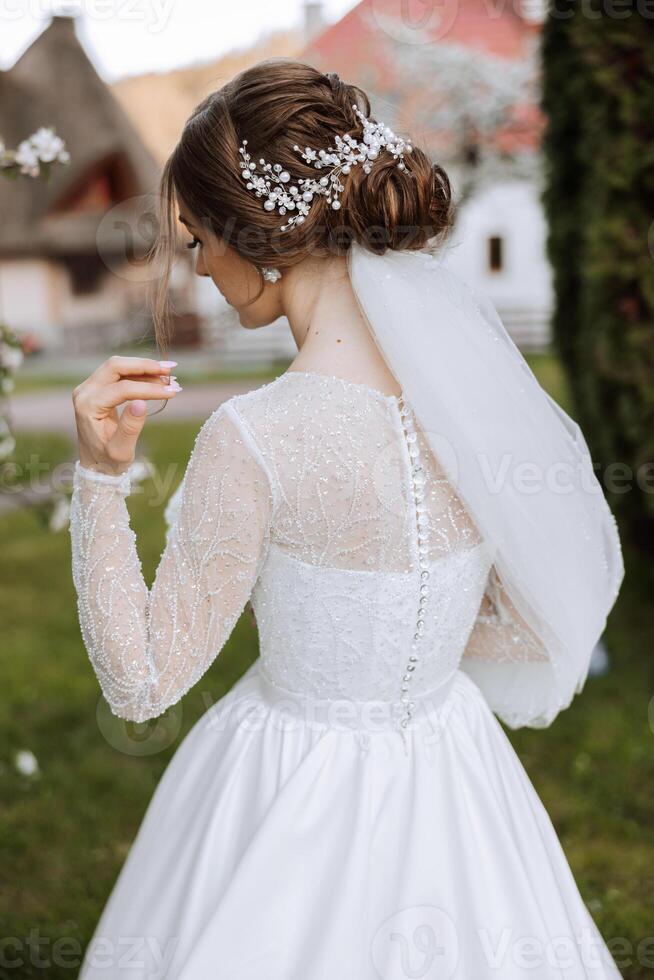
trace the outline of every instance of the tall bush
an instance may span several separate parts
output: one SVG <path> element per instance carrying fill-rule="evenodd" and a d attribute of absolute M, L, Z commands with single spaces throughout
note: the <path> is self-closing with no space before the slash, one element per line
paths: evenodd
<path fill-rule="evenodd" d="M 549 225 L 548 251 L 554 272 L 555 304 L 553 331 L 556 346 L 569 376 L 576 416 L 582 426 L 611 504 L 623 527 L 638 546 L 654 552 L 654 8 L 624 0 L 555 0 L 544 28 L 543 49 L 544 74 L 543 105 L 548 121 L 545 137 L 546 183 L 545 204 Z"/>

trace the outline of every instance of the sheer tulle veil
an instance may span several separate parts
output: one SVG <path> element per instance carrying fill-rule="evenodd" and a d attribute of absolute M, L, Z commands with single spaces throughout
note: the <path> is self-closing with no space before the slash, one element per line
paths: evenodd
<path fill-rule="evenodd" d="M 380 350 L 417 416 L 433 451 L 492 551 L 495 567 L 510 600 L 547 647 L 548 661 L 468 664 L 466 668 L 485 693 L 492 707 L 519 724 L 546 726 L 584 685 L 592 653 L 625 574 L 617 527 L 594 471 L 587 444 L 579 427 L 541 387 L 489 301 L 476 294 L 429 252 L 390 251 L 380 257 L 355 244 L 348 254 L 348 268 L 354 292 Z"/>

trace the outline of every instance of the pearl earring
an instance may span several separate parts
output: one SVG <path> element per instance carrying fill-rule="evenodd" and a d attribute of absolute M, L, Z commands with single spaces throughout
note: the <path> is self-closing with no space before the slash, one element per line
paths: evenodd
<path fill-rule="evenodd" d="M 261 267 L 261 271 L 263 278 L 267 281 L 273 283 L 277 281 L 281 278 L 281 272 L 276 268 Z"/>

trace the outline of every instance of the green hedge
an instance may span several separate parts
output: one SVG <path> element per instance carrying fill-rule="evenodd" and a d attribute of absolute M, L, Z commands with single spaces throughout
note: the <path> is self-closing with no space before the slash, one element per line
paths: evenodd
<path fill-rule="evenodd" d="M 650 553 L 654 550 L 654 9 L 621 0 L 556 0 L 545 23 L 543 43 L 544 80 L 543 106 L 548 122 L 545 137 L 546 188 L 544 198 L 549 225 L 548 253 L 554 270 L 555 304 L 553 327 L 555 345 L 568 373 L 575 415 L 584 431 L 612 508 L 635 543 Z M 627 490 L 618 493 L 608 474 L 615 463 L 626 464 L 634 478 L 625 480 L 614 466 L 612 473 Z M 648 476 L 650 489 L 638 487 L 637 473 L 643 483 Z"/>

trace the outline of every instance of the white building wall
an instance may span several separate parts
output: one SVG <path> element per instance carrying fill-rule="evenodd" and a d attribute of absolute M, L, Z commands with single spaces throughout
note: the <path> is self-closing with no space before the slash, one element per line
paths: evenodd
<path fill-rule="evenodd" d="M 56 288 L 50 263 L 45 260 L 33 259 L 0 259 L 0 320 L 18 333 L 28 333 L 37 339 L 39 344 L 48 345 L 56 340 L 56 311 L 54 307 Z"/>
<path fill-rule="evenodd" d="M 528 349 L 544 347 L 549 341 L 549 319 L 553 301 L 551 271 L 546 254 L 546 224 L 537 183 L 524 180 L 486 186 L 460 208 L 456 227 L 446 249 L 445 264 L 490 298 L 519 346 Z M 489 265 L 489 240 L 493 237 L 501 238 L 503 263 L 500 270 L 492 271 Z"/>
<path fill-rule="evenodd" d="M 45 259 L 9 259 L 0 261 L 0 319 L 19 334 L 27 334 L 36 339 L 39 345 L 51 349 L 65 349 L 72 353 L 88 350 L 104 350 L 121 343 L 135 339 L 149 329 L 150 313 L 146 293 L 146 281 L 134 281 L 118 267 L 107 270 L 93 292 L 77 294 L 73 292 L 68 271 L 62 263 Z"/>
<path fill-rule="evenodd" d="M 61 282 L 60 305 L 61 314 L 60 322 L 63 327 L 82 330 L 90 325 L 101 324 L 117 319 L 122 319 L 127 311 L 129 284 L 123 280 L 118 280 L 113 274 L 109 273 L 102 277 L 97 288 L 93 292 L 76 294 L 72 291 L 67 274 Z"/>

